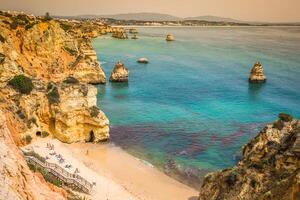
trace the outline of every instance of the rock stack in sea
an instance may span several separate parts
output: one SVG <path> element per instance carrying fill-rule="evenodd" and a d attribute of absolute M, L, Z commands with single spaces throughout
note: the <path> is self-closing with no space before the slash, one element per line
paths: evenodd
<path fill-rule="evenodd" d="M 166 41 L 174 41 L 175 39 L 175 38 L 172 34 L 168 34 L 166 37 Z"/>
<path fill-rule="evenodd" d="M 266 80 L 266 76 L 265 76 L 263 67 L 260 62 L 256 62 L 258 63 L 255 63 L 250 73 L 249 80 L 250 83 L 264 83 Z"/>
<path fill-rule="evenodd" d="M 112 37 L 119 39 L 128 39 L 128 36 L 126 32 L 122 29 L 118 30 L 120 29 L 115 30 L 112 34 Z"/>
<path fill-rule="evenodd" d="M 260 131 L 261 132 L 243 148 L 243 158 L 236 166 L 206 175 L 200 190 L 199 200 L 214 200 L 221 199 L 234 200 L 238 199 L 253 200 L 269 199 L 276 200 L 286 200 L 299 199 L 300 187 L 300 120 L 293 119 L 290 115 L 281 113 L 277 121 L 268 125 Z"/>
<path fill-rule="evenodd" d="M 115 66 L 111 74 L 110 79 L 111 82 L 128 82 L 128 79 L 129 71 L 122 62 L 119 61 Z"/>

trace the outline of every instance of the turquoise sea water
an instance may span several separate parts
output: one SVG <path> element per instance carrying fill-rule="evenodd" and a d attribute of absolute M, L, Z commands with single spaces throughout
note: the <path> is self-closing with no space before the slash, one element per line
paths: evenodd
<path fill-rule="evenodd" d="M 108 78 L 115 64 L 119 60 L 123 61 L 130 71 L 129 83 L 108 83 L 104 86 L 99 86 L 98 104 L 110 119 L 111 127 L 111 141 L 132 153 L 158 166 L 163 166 L 167 159 L 172 159 L 182 166 L 213 170 L 231 166 L 236 162 L 236 155 L 244 144 L 248 142 L 267 123 L 276 120 L 279 112 L 286 112 L 300 118 L 300 27 L 206 27 L 204 28 L 140 28 L 139 40 L 119 40 L 106 36 L 94 40 L 94 46 Z M 262 61 L 268 80 L 264 85 L 248 85 L 248 76 L 251 68 L 257 60 Z M 176 38 L 175 42 L 167 43 L 164 36 L 168 33 L 172 33 Z M 139 64 L 135 61 L 141 57 L 147 57 L 151 62 L 147 65 Z"/>

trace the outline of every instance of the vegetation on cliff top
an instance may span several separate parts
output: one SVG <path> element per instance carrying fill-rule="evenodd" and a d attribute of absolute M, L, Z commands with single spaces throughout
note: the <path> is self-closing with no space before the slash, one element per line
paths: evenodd
<path fill-rule="evenodd" d="M 32 80 L 24 75 L 18 75 L 16 76 L 7 83 L 14 88 L 14 89 L 18 91 L 22 94 L 30 94 L 33 88 L 33 85 Z"/>

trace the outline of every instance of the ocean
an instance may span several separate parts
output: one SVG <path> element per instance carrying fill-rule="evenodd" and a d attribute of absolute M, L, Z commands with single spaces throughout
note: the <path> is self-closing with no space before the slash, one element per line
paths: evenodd
<path fill-rule="evenodd" d="M 130 72 L 128 83 L 109 83 L 98 86 L 98 105 L 106 114 L 110 121 L 111 127 L 111 142 L 132 154 L 162 169 L 169 160 L 183 168 L 196 168 L 206 170 L 216 170 L 233 166 L 240 159 L 242 147 L 258 133 L 263 126 L 276 120 L 279 113 L 284 112 L 300 118 L 300 27 L 199 27 L 185 28 L 181 27 L 167 28 L 139 28 L 139 40 L 117 40 L 108 35 L 99 37 L 93 41 L 93 45 L 101 62 L 108 79 L 116 62 L 120 60 L 128 67 Z M 266 84 L 256 84 L 252 85 L 248 83 L 249 72 L 256 61 L 260 61 L 264 67 L 267 78 Z M 165 35 L 171 32 L 177 39 L 173 42 L 165 42 Z M 135 61 L 141 57 L 149 58 L 150 64 L 139 64 Z"/>

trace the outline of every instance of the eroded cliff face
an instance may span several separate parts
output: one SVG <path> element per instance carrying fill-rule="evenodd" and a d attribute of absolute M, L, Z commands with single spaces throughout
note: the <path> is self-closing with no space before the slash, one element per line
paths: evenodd
<path fill-rule="evenodd" d="M 15 135 L 14 130 L 9 127 L 13 126 L 2 111 L 0 111 L 0 186 L 1 184 L 0 195 L 1 199 L 12 200 L 26 199 L 31 200 L 50 200 L 55 199 L 60 200 L 67 199 L 67 195 L 65 191 L 56 187 L 52 185 L 50 186 L 43 183 L 45 182 L 41 176 L 37 176 L 30 171 L 24 159 L 22 154 L 12 139 L 12 135 Z"/>
<path fill-rule="evenodd" d="M 288 200 L 293 200 L 300 199 L 300 120 L 293 120 L 287 115 L 280 115 L 280 119 L 273 124 L 268 125 L 251 141 L 243 148 L 243 159 L 237 165 L 232 168 L 213 173 L 207 175 L 200 190 L 200 200 L 214 200 L 221 199 L 234 200 L 238 199 L 253 200 L 257 199 Z"/>
<path fill-rule="evenodd" d="M 99 142 L 109 139 L 109 121 L 103 112 L 97 108 L 96 103 L 97 88 L 89 84 L 105 83 L 106 79 L 103 71 L 97 59 L 96 53 L 91 44 L 91 38 L 105 32 L 106 28 L 95 24 L 63 21 L 47 20 L 21 14 L 0 13 L 0 32 L 3 39 L 0 43 L 1 66 L 0 73 L 1 100 L 0 107 L 5 113 L 14 113 L 13 117 L 17 120 L 21 131 L 14 139 L 19 144 L 24 143 L 25 137 L 29 135 L 33 138 L 42 133 L 50 134 L 64 142 Z M 8 83 L 14 76 L 22 74 L 32 80 L 33 88 L 29 94 L 22 94 L 18 91 L 12 88 Z M 63 83 L 70 77 L 77 81 L 70 83 Z"/>

